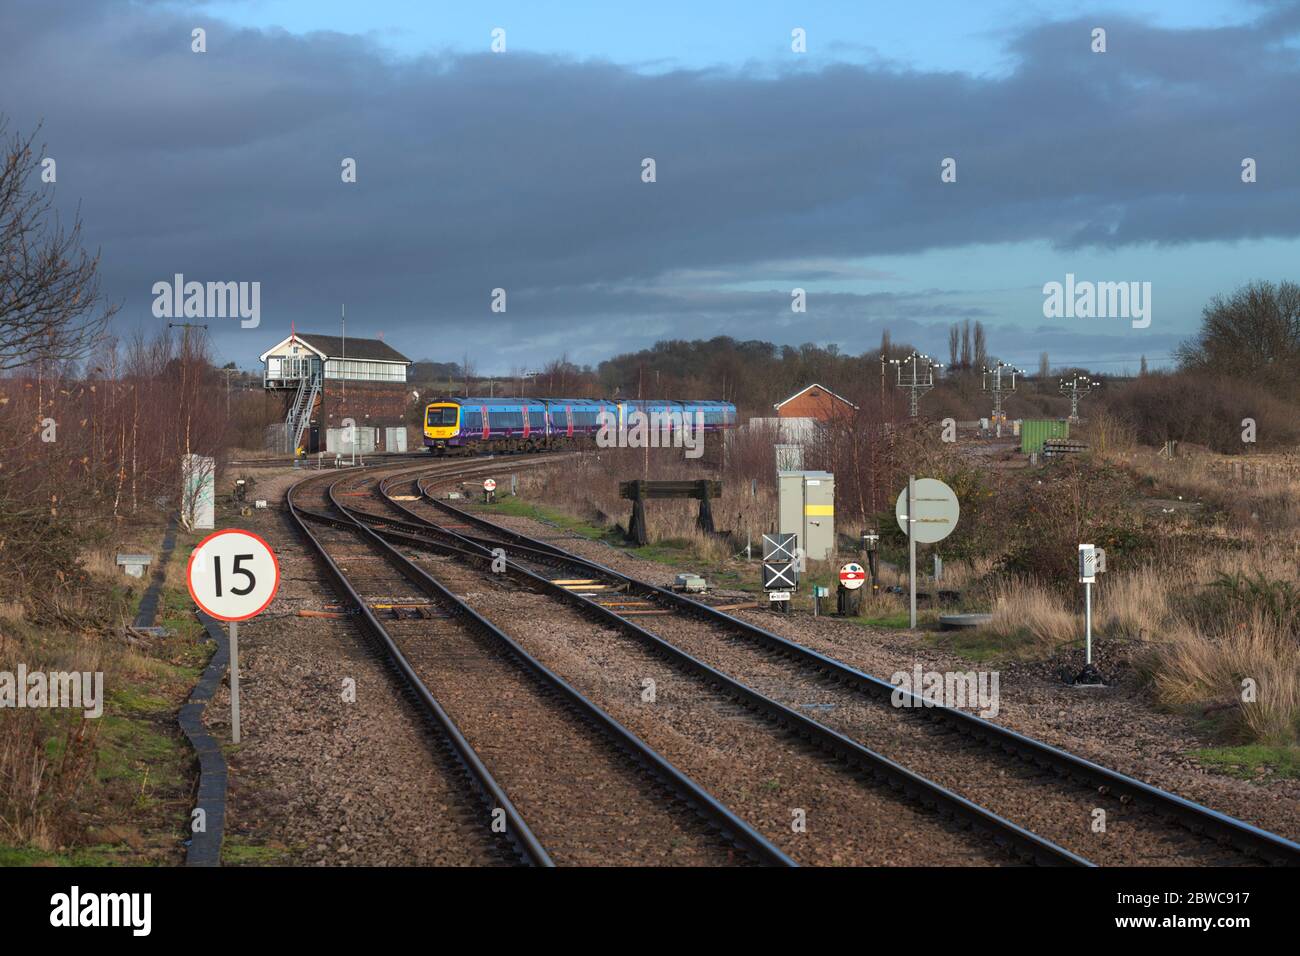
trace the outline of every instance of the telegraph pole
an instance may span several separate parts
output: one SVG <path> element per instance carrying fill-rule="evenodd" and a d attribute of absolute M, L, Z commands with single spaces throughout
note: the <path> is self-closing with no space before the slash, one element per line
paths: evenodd
<path fill-rule="evenodd" d="M 225 368 L 221 370 L 225 376 L 226 382 L 226 414 L 228 420 L 230 416 L 230 376 L 233 374 L 240 374 L 238 369 Z"/>
<path fill-rule="evenodd" d="M 896 365 L 897 387 L 907 389 L 909 393 L 909 413 L 912 420 L 919 416 L 919 397 L 934 387 L 934 371 L 943 367 L 929 356 L 914 352 L 904 360 L 890 360 L 890 364 Z"/>
<path fill-rule="evenodd" d="M 993 369 L 985 367 L 982 373 L 984 390 L 992 394 L 994 401 L 993 416 L 995 421 L 996 435 L 1000 439 L 1003 419 L 1003 394 L 1016 392 L 1016 376 L 1025 374 L 1022 370 L 999 361 Z"/>
<path fill-rule="evenodd" d="M 1086 375 L 1075 375 L 1071 380 L 1060 379 L 1059 388 L 1061 393 L 1069 396 L 1071 400 L 1071 410 L 1070 421 L 1076 423 L 1080 421 L 1079 412 L 1080 399 L 1101 385 L 1099 378 L 1095 380 Z"/>
<path fill-rule="evenodd" d="M 180 323 L 176 323 L 168 322 L 168 328 L 180 328 L 184 329 L 183 338 L 183 351 L 188 352 L 188 343 L 189 331 L 192 329 L 207 329 L 207 325 L 184 322 Z"/>

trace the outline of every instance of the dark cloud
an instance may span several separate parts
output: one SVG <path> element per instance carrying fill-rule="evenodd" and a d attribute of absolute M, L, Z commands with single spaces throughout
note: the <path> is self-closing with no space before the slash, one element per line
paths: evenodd
<path fill-rule="evenodd" d="M 124 320 L 152 324 L 150 286 L 181 271 L 189 278 L 262 282 L 262 330 L 221 330 L 221 350 L 245 363 L 293 319 L 303 328 L 331 328 L 344 301 L 358 334 L 381 330 L 411 353 L 446 359 L 470 350 L 484 369 L 538 361 L 562 350 L 585 362 L 662 337 L 725 334 L 864 347 L 889 323 L 895 334 L 939 353 L 947 321 L 985 317 L 953 288 L 900 295 L 811 292 L 808 316 L 789 312 L 791 285 L 879 278 L 851 260 L 984 243 L 1046 240 L 1064 249 L 1298 235 L 1300 187 L 1290 171 L 1300 150 L 1297 5 L 1269 5 L 1251 26 L 1171 31 L 1108 15 L 1109 53 L 1088 52 L 1090 20 L 1037 26 L 1011 38 L 1012 72 L 992 79 L 852 64 L 791 71 L 678 70 L 649 76 L 603 62 L 512 53 L 393 59 L 364 38 L 243 30 L 166 5 L 11 0 L 0 7 L 0 87 L 13 129 L 44 122 L 42 138 L 59 164 L 58 196 L 67 209 L 79 201 L 89 240 L 103 246 L 105 289 L 125 303 Z M 1014 332 L 1025 353 L 1065 342 L 1137 349 L 1117 329 L 1094 340 L 1052 329 Z M 940 188 L 937 163 L 945 155 L 959 158 L 959 188 Z M 1245 189 L 1237 176 L 1242 156 L 1258 159 L 1262 181 Z M 487 310 L 495 286 L 509 290 L 507 316 Z M 190 29 L 207 28 L 208 53 L 190 53 Z M 339 182 L 344 156 L 360 165 L 357 185 Z M 657 160 L 658 183 L 639 181 L 644 156 Z M 756 281 L 772 283 L 771 292 L 731 291 Z M 1170 346 L 1147 337 L 1139 347 L 1154 354 Z"/>

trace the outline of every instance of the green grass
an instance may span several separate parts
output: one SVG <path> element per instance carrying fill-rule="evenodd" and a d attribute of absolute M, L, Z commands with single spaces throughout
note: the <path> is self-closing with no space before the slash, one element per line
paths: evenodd
<path fill-rule="evenodd" d="M 1242 779 L 1252 780 L 1267 776 L 1288 779 L 1300 779 L 1300 747 L 1289 745 L 1251 744 L 1247 745 L 1200 749 L 1190 753 L 1208 769 Z M 1271 769 L 1270 775 L 1260 772 Z"/>
<path fill-rule="evenodd" d="M 243 838 L 235 836 L 227 836 L 223 842 L 221 853 L 222 863 L 229 865 L 271 865 L 288 862 L 289 852 L 285 846 L 247 843 Z"/>
<path fill-rule="evenodd" d="M 151 714 L 168 713 L 175 709 L 171 702 L 163 698 L 147 694 L 145 687 L 128 685 L 109 692 L 108 699 L 115 709 L 136 714 Z"/>
<path fill-rule="evenodd" d="M 583 520 L 575 518 L 562 512 L 527 502 L 518 497 L 507 496 L 499 499 L 492 505 L 479 504 L 475 510 L 486 515 L 497 514 L 528 518 L 564 529 L 594 540 L 604 540 L 617 533 L 613 529 L 600 527 Z"/>
<path fill-rule="evenodd" d="M 25 846 L 15 846 L 0 844 L 0 867 L 39 866 L 71 866 L 75 867 L 137 865 L 141 862 L 127 850 L 119 845 L 91 845 L 63 852 L 49 852 Z"/>
<path fill-rule="evenodd" d="M 1042 656 L 1042 647 L 1026 627 L 1009 634 L 1001 634 L 985 627 L 950 631 L 938 631 L 927 636 L 930 643 L 951 651 L 966 659 L 977 662 L 1038 657 Z"/>

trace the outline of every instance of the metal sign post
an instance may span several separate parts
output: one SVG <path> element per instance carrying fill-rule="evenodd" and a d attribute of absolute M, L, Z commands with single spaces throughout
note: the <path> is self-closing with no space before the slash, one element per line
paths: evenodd
<path fill-rule="evenodd" d="M 907 529 L 909 553 L 909 628 L 916 629 L 916 538 L 915 531 L 916 513 L 915 504 L 916 498 L 915 477 L 909 475 L 907 491 Z"/>
<path fill-rule="evenodd" d="M 239 674 L 238 655 L 238 621 L 232 621 L 229 625 L 230 659 L 229 671 L 230 675 L 230 686 L 232 729 L 232 743 L 240 744 Z"/>
<path fill-rule="evenodd" d="M 910 628 L 916 628 L 916 545 L 934 543 L 943 540 L 952 532 L 959 518 L 960 508 L 956 495 L 950 487 L 938 479 L 909 477 L 908 486 L 898 497 L 896 504 L 896 517 L 900 527 L 908 536 L 909 554 Z"/>
<path fill-rule="evenodd" d="M 255 617 L 271 603 L 278 589 L 280 570 L 274 552 L 260 536 L 237 529 L 227 529 L 208 536 L 191 553 L 187 569 L 187 587 L 196 605 L 210 616 L 229 623 L 232 742 L 238 744 L 241 738 L 238 649 L 238 622 Z"/>

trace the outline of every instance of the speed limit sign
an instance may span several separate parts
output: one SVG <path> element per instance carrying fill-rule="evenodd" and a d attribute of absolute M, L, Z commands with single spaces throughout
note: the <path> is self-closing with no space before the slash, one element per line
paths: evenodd
<path fill-rule="evenodd" d="M 254 534 L 236 529 L 226 529 L 208 536 L 195 548 L 190 557 L 187 575 L 188 588 L 196 604 L 211 617 L 230 622 L 243 621 L 256 616 L 270 604 L 278 588 L 279 580 L 279 566 L 274 553 L 262 538 Z"/>
<path fill-rule="evenodd" d="M 237 745 L 240 741 L 238 623 L 256 616 L 270 604 L 278 589 L 280 575 L 278 562 L 272 549 L 257 535 L 237 529 L 227 529 L 215 533 L 202 540 L 190 555 L 187 571 L 187 585 L 191 596 L 198 607 L 212 617 L 229 622 L 232 739 Z"/>
<path fill-rule="evenodd" d="M 483 486 L 484 490 L 490 492 L 495 490 L 497 486 L 495 479 L 491 478 L 484 479 Z"/>

